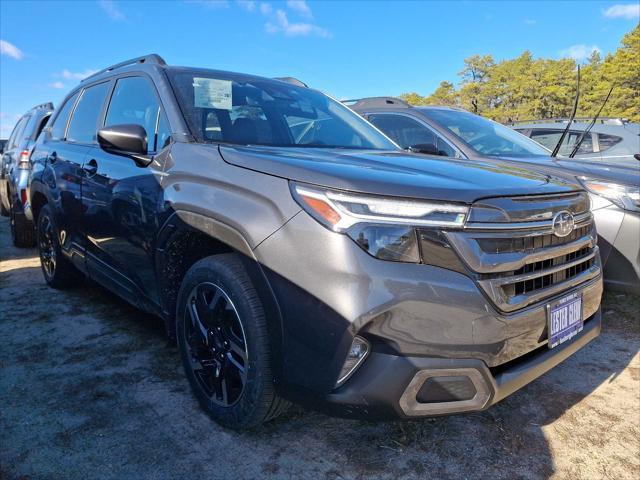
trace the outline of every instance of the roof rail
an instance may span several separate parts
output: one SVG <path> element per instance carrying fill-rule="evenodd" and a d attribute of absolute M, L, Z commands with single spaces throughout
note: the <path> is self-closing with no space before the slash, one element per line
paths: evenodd
<path fill-rule="evenodd" d="M 569 121 L 569 117 L 557 117 L 559 118 L 539 119 L 534 119 L 520 120 L 508 122 L 506 122 L 510 125 L 524 124 L 531 123 L 565 123 Z M 605 124 L 622 125 L 630 122 L 627 118 L 613 117 L 599 117 L 597 120 L 598 123 Z M 590 122 L 592 119 L 592 117 L 577 117 L 573 119 L 573 123 L 579 123 Z"/>
<path fill-rule="evenodd" d="M 47 103 L 40 104 L 33 107 L 32 108 L 31 110 L 39 109 L 40 108 L 44 108 L 52 110 L 54 109 L 54 106 L 52 102 L 45 102 Z"/>
<path fill-rule="evenodd" d="M 91 78 L 95 77 L 104 73 L 109 72 L 122 67 L 139 63 L 150 63 L 159 65 L 163 66 L 167 64 L 162 57 L 157 54 L 150 54 L 134 58 L 118 63 L 106 68 L 99 71 L 81 80 L 83 82 Z"/>
<path fill-rule="evenodd" d="M 395 107 L 404 107 L 408 108 L 412 107 L 408 102 L 396 97 L 369 97 L 367 98 L 342 100 L 342 103 L 353 108 L 366 108 Z"/>
<path fill-rule="evenodd" d="M 297 86 L 302 87 L 308 88 L 308 85 L 298 79 L 294 77 L 274 77 L 275 80 L 277 80 L 292 84 Z"/>

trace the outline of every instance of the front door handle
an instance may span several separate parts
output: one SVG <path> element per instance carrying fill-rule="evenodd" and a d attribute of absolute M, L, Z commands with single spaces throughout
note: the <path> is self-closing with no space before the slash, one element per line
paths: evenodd
<path fill-rule="evenodd" d="M 98 169 L 98 164 L 96 160 L 95 159 L 91 159 L 90 161 L 83 165 L 84 166 L 82 168 L 88 177 L 95 175 Z"/>

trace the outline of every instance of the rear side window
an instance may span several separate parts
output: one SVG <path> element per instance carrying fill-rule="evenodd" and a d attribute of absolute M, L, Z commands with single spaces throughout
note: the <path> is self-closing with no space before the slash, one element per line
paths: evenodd
<path fill-rule="evenodd" d="M 61 108 L 58 114 L 55 119 L 53 124 L 51 128 L 51 136 L 53 140 L 62 140 L 64 137 L 66 127 L 70 113 L 77 98 L 79 93 L 75 93 L 72 97 L 69 98 Z"/>
<path fill-rule="evenodd" d="M 18 132 L 19 128 L 21 124 L 22 118 L 20 118 L 14 127 L 11 134 L 8 139 L 6 145 L 5 144 L 6 149 L 10 149 L 12 147 L 14 139 L 16 136 Z"/>
<path fill-rule="evenodd" d="M 125 77 L 117 81 L 109 106 L 105 122 L 106 127 L 123 124 L 136 124 L 142 126 L 147 131 L 148 151 L 154 151 L 156 140 L 155 136 L 160 106 L 152 84 L 146 77 Z"/>
<path fill-rule="evenodd" d="M 562 134 L 563 130 L 539 129 L 534 129 L 531 133 L 531 138 L 551 150 L 554 149 Z M 582 134 L 582 131 L 569 131 L 564 140 L 560 148 L 559 153 L 561 155 L 569 155 Z M 594 153 L 592 138 L 591 133 L 588 133 L 582 141 L 577 153 L 580 154 L 587 154 Z"/>
<path fill-rule="evenodd" d="M 67 133 L 67 140 L 72 142 L 83 143 L 94 143 L 96 140 L 96 135 L 98 127 L 98 122 L 109 87 L 109 82 L 105 82 L 85 89 L 82 94 L 74 111 Z"/>
<path fill-rule="evenodd" d="M 599 146 L 601 152 L 610 148 L 622 141 L 622 137 L 606 134 L 602 134 L 598 134 Z"/>
<path fill-rule="evenodd" d="M 418 144 L 432 144 L 436 147 L 436 137 L 433 132 L 418 122 L 403 115 L 385 114 L 378 115 L 374 114 L 369 116 L 369 120 L 377 127 L 398 144 L 405 149 Z"/>
<path fill-rule="evenodd" d="M 16 148 L 20 143 L 23 138 L 25 128 L 30 116 L 26 115 L 21 118 L 17 124 L 12 135 L 11 140 L 9 147 L 11 149 Z"/>

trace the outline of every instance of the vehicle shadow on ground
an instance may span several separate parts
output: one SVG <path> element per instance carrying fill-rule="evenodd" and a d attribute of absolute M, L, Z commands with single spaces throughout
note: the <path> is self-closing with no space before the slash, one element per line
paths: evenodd
<path fill-rule="evenodd" d="M 167 340 L 161 320 L 142 313 L 91 282 L 69 291 L 57 292 L 45 286 L 34 251 L 10 248 L 5 230 L 1 234 L 0 303 L 4 317 L 0 322 L 0 398 L 2 405 L 0 424 L 5 439 L 0 447 L 0 472 L 9 478 L 29 475 L 37 477 L 82 478 L 87 474 L 99 478 L 181 478 L 187 470 L 192 478 L 513 478 L 546 478 L 557 472 L 564 440 L 571 455 L 575 455 L 575 444 L 586 450 L 599 448 L 596 437 L 623 421 L 624 412 L 602 412 L 587 406 L 582 414 L 572 412 L 592 397 L 608 403 L 604 387 L 622 373 L 638 350 L 638 321 L 617 310 L 639 308 L 637 299 L 622 307 L 606 307 L 604 334 L 551 372 L 484 413 L 408 421 L 369 422 L 333 418 L 295 406 L 283 416 L 251 432 L 238 433 L 219 428 L 197 407 L 183 375 L 176 347 Z M 573 475 L 579 477 L 587 472 L 577 461 Z M 550 447 L 549 436 L 558 444 L 555 451 Z M 607 295 L 607 302 L 615 304 L 615 296 Z M 39 380 L 35 390 L 28 378 Z"/>

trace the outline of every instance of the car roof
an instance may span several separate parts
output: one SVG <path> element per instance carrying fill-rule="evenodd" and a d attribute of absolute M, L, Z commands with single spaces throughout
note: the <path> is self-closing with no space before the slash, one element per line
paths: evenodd
<path fill-rule="evenodd" d="M 362 111 L 375 109 L 402 110 L 410 109 L 415 110 L 429 110 L 427 109 L 440 110 L 467 111 L 458 107 L 439 105 L 417 106 L 412 105 L 400 98 L 384 96 L 379 97 L 369 97 L 354 99 L 342 100 L 342 103 L 357 111 L 360 110 Z"/>
<path fill-rule="evenodd" d="M 640 124 L 628 122 L 617 125 L 597 123 L 591 129 L 592 132 L 615 135 L 626 135 L 633 134 L 640 135 Z M 520 123 L 513 125 L 508 125 L 512 128 L 518 130 L 537 129 L 564 130 L 567 125 L 567 121 L 557 122 L 542 122 Z M 588 127 L 589 122 L 573 122 L 569 130 L 574 130 L 583 131 Z"/>
<path fill-rule="evenodd" d="M 243 81 L 267 81 L 281 83 L 286 83 L 303 88 L 307 88 L 306 84 L 298 79 L 290 76 L 286 76 L 275 78 L 264 77 L 250 74 L 211 69 L 196 67 L 174 66 L 167 65 L 163 58 L 156 54 L 151 54 L 124 61 L 106 68 L 82 80 L 80 87 L 84 83 L 91 83 L 132 71 L 151 73 L 160 70 L 176 73 L 200 73 L 204 75 L 230 77 Z"/>

